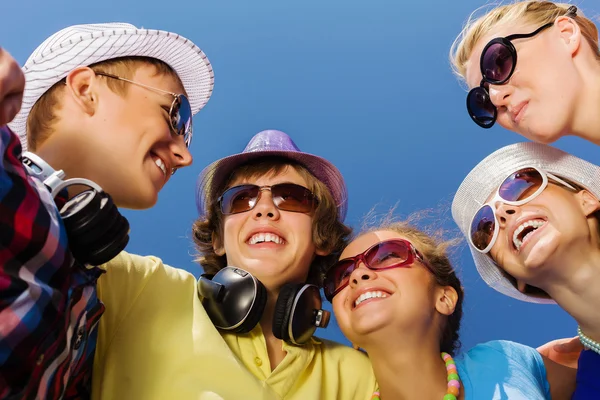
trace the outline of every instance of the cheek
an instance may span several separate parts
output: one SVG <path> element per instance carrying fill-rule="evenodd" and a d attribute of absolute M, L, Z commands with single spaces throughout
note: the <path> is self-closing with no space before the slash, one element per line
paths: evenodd
<path fill-rule="evenodd" d="M 336 320 L 341 331 L 347 338 L 351 340 L 352 334 L 350 327 L 350 318 L 349 311 L 345 308 L 346 297 L 344 292 L 348 289 L 344 289 L 343 291 L 338 294 L 334 297 L 332 302 L 332 306 Z"/>
<path fill-rule="evenodd" d="M 242 222 L 239 214 L 233 214 L 235 215 L 226 216 L 223 225 L 223 241 L 222 246 L 228 254 L 233 252 L 227 250 L 236 246 L 237 241 L 236 238 L 239 233 Z"/>

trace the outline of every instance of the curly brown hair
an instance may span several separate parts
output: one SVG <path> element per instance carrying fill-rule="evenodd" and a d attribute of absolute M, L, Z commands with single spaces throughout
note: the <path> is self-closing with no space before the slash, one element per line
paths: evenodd
<path fill-rule="evenodd" d="M 433 230 L 429 233 L 416 227 L 415 222 L 423 217 L 423 214 L 415 213 L 405 221 L 398 221 L 393 218 L 393 208 L 380 223 L 374 224 L 366 224 L 362 229 L 360 235 L 371 232 L 380 231 L 392 231 L 406 237 L 422 253 L 432 270 L 436 283 L 441 286 L 450 286 L 455 289 L 458 295 L 454 311 L 447 319 L 446 323 L 441 329 L 440 350 L 453 355 L 460 348 L 459 333 L 462 316 L 462 308 L 464 293 L 461 283 L 453 267 L 448 254 L 451 247 L 459 243 L 460 239 L 445 240 L 443 231 L 439 229 Z"/>
<path fill-rule="evenodd" d="M 300 164 L 282 157 L 266 157 L 248 163 L 236 168 L 222 186 L 214 192 L 221 194 L 230 187 L 233 182 L 246 179 L 254 179 L 265 175 L 276 176 L 286 171 L 287 168 L 294 168 L 307 183 L 308 188 L 317 198 L 318 202 L 312 216 L 312 237 L 316 248 L 328 251 L 330 255 L 324 256 L 316 255 L 310 267 L 307 282 L 320 285 L 324 269 L 333 263 L 343 248 L 348 244 L 348 240 L 352 230 L 339 220 L 338 208 L 330 191 L 324 183 L 319 180 Z M 192 228 L 194 242 L 198 252 L 196 260 L 200 263 L 206 273 L 213 274 L 226 266 L 226 255 L 219 256 L 214 250 L 213 243 L 222 243 L 223 233 L 223 218 L 217 200 L 219 196 L 214 196 L 207 205 L 207 214 L 195 221 Z"/>

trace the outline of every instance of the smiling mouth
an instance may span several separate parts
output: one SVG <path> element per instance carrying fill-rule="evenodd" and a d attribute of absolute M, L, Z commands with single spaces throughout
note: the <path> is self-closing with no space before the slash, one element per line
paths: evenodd
<path fill-rule="evenodd" d="M 523 223 L 516 228 L 513 234 L 513 238 L 512 239 L 514 248 L 519 251 L 525 241 L 538 229 L 544 225 L 547 221 L 540 219 L 533 219 L 535 220 L 530 220 Z"/>
<path fill-rule="evenodd" d="M 386 298 L 390 295 L 388 293 L 381 291 L 377 290 L 379 291 L 370 291 L 363 293 L 354 301 L 353 308 L 357 307 L 362 303 L 370 299 L 377 298 Z"/>
<path fill-rule="evenodd" d="M 167 168 L 163 160 L 158 156 L 154 153 L 151 153 L 151 156 L 155 164 L 162 172 L 165 177 L 167 176 Z"/>
<path fill-rule="evenodd" d="M 251 236 L 246 242 L 251 245 L 257 244 L 266 243 L 285 244 L 285 240 L 279 236 L 273 233 L 268 233 L 260 232 L 262 233 L 257 233 Z"/>

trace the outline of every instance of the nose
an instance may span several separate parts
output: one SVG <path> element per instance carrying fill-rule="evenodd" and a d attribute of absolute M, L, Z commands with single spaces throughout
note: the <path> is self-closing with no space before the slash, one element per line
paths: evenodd
<path fill-rule="evenodd" d="M 494 105 L 498 108 L 505 107 L 509 104 L 510 98 L 513 92 L 513 87 L 507 83 L 502 85 L 496 85 L 490 84 L 488 88 L 490 99 Z"/>
<path fill-rule="evenodd" d="M 172 164 L 174 168 L 179 168 L 186 167 L 192 164 L 193 158 L 190 152 L 185 143 L 183 136 L 179 135 L 174 135 L 171 140 L 169 146 L 170 151 L 172 155 Z"/>
<path fill-rule="evenodd" d="M 351 273 L 349 285 L 352 287 L 356 287 L 362 281 L 374 280 L 377 276 L 376 272 L 366 267 L 362 260 L 358 261 L 358 265 L 356 269 Z"/>
<path fill-rule="evenodd" d="M 517 214 L 519 207 L 517 206 L 508 205 L 502 202 L 497 202 L 495 206 L 495 213 L 497 218 L 499 222 L 500 227 L 504 227 L 507 223 L 508 219 Z"/>
<path fill-rule="evenodd" d="M 257 202 L 253 210 L 255 219 L 266 217 L 272 220 L 278 220 L 280 216 L 279 209 L 275 205 L 273 201 L 271 191 L 267 188 L 262 188 L 258 195 Z"/>

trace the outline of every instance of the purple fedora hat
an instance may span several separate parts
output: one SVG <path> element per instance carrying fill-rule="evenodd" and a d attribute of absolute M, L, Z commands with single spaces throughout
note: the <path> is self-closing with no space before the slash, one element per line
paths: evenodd
<path fill-rule="evenodd" d="M 302 152 L 286 133 L 276 130 L 265 130 L 256 134 L 241 153 L 225 157 L 210 164 L 200 173 L 197 184 L 196 199 L 197 208 L 200 216 L 205 216 L 211 199 L 215 199 L 222 193 L 217 193 L 236 168 L 250 161 L 265 157 L 273 156 L 285 158 L 296 162 L 304 167 L 328 187 L 338 207 L 338 219 L 343 222 L 347 212 L 347 190 L 341 173 L 334 165 L 322 157 Z"/>

